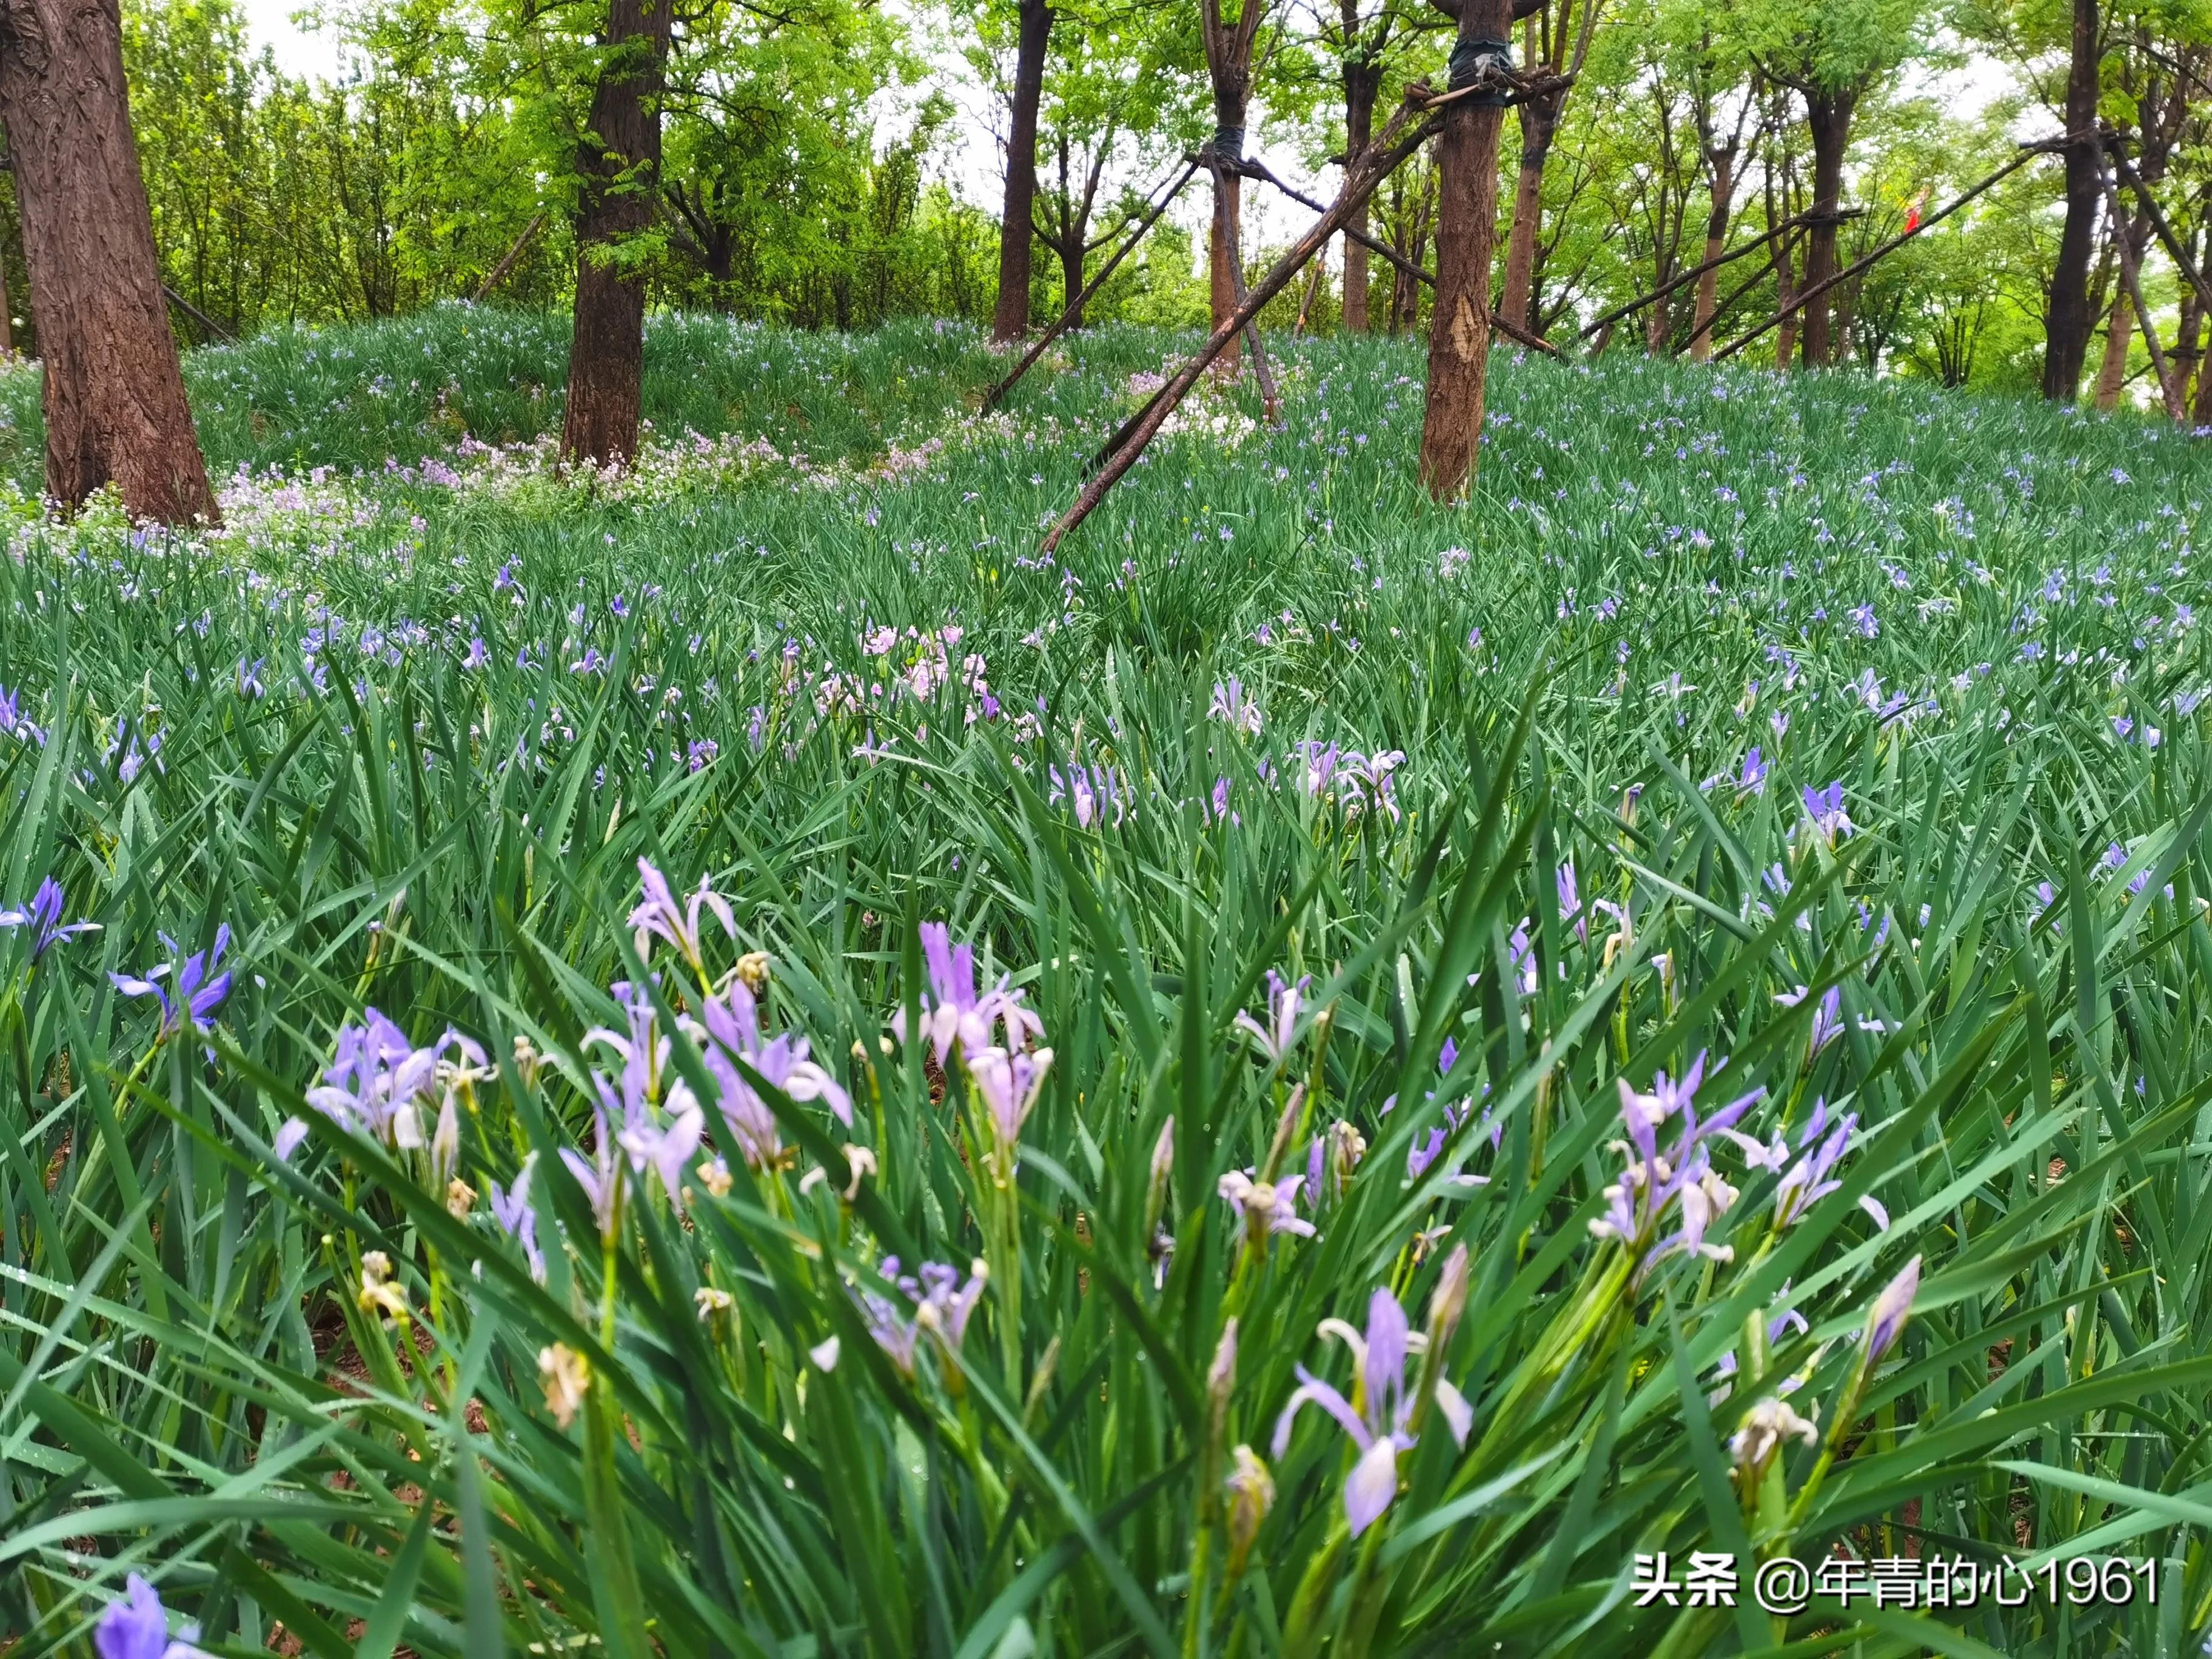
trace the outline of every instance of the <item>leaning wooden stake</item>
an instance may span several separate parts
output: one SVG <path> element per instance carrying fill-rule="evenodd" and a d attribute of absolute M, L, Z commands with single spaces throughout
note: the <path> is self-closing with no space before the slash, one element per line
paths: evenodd
<path fill-rule="evenodd" d="M 482 304 L 505 278 L 545 222 L 546 215 L 541 210 L 529 221 L 502 257 L 481 283 L 473 296 L 473 303 Z"/>
<path fill-rule="evenodd" d="M 1395 112 L 1382 133 L 1347 172 L 1345 185 L 1334 204 L 1276 263 L 1212 332 L 1197 355 L 1152 399 L 1120 441 L 1101 457 L 1098 469 L 1044 539 L 1041 550 L 1049 552 L 1097 507 L 1114 484 L 1127 472 L 1183 397 L 1222 352 L 1232 346 L 1247 324 L 1303 269 L 1382 181 L 1434 133 L 1438 124 L 1432 118 L 1401 137 L 1416 106 L 1409 101 Z"/>
<path fill-rule="evenodd" d="M 1199 170 L 1199 164 L 1193 161 L 1151 209 L 1130 236 L 1122 242 L 1054 323 L 1036 340 L 1014 368 L 984 397 L 978 412 L 987 412 L 1003 398 L 1054 343 L 1073 323 L 1121 262 L 1139 244 Z"/>
<path fill-rule="evenodd" d="M 1437 276 L 1387 244 L 1346 224 L 1342 233 L 1348 240 L 1356 241 L 1421 283 L 1434 288 Z M 1242 167 L 1246 175 L 1272 185 L 1291 199 L 1317 212 L 1327 211 L 1326 205 L 1289 186 L 1262 165 L 1248 160 Z M 1501 315 L 1492 317 L 1492 326 L 1520 343 L 1555 357 L 1563 355 L 1551 343 L 1532 331 L 1510 323 Z"/>
<path fill-rule="evenodd" d="M 2148 217 L 2163 246 L 2182 276 L 2196 291 L 2202 305 L 2208 313 L 2212 313 L 2212 286 L 2180 242 L 2154 195 L 2125 158 L 2116 137 L 2109 143 L 2110 152 L 2120 180 L 2127 185 Z"/>
<path fill-rule="evenodd" d="M 1879 259 L 1955 213 L 2045 150 L 2041 145 L 2029 149 L 1913 228 L 1887 240 L 1850 265 L 1796 295 L 1780 310 L 1714 354 L 1711 361 L 1721 362 L 1775 327 L 1802 308 L 1807 302 L 1866 270 Z"/>
<path fill-rule="evenodd" d="M 1273 427 L 1280 418 L 1280 399 L 1269 364 L 1255 313 L 1244 327 L 1243 338 L 1253 362 L 1255 376 L 1261 393 L 1264 418 Z M 1241 312 L 1249 296 L 1237 241 L 1233 237 L 1224 244 L 1224 252 L 1236 306 Z M 1208 161 L 1218 192 L 1224 189 L 1224 164 L 1216 156 Z"/>
<path fill-rule="evenodd" d="M 1809 211 L 1784 218 L 1747 242 L 1676 275 L 1656 288 L 1601 315 L 1583 330 L 1577 339 L 1587 339 L 1625 317 L 1654 303 L 1705 274 L 1757 251 L 1759 247 L 1806 223 L 1814 216 Z M 1850 210 L 1842 216 L 1857 216 L 1864 210 Z"/>
<path fill-rule="evenodd" d="M 1753 274 L 1741 283 L 1724 298 L 1716 303 L 1703 331 L 1704 336 L 1709 342 L 1719 322 L 1741 299 L 1769 275 L 1793 249 L 1796 239 L 1792 234 L 1780 236 L 1771 246 L 1768 257 Z M 1683 347 L 1675 349 L 1670 355 L 1677 355 L 1691 343 L 1686 342 Z"/>
<path fill-rule="evenodd" d="M 2124 281 L 2160 389 L 2162 404 L 2169 418 L 2179 422 L 2184 415 L 2179 386 L 2170 369 L 2142 289 L 2140 266 L 2112 173 L 2104 173 L 2101 179 Z"/>

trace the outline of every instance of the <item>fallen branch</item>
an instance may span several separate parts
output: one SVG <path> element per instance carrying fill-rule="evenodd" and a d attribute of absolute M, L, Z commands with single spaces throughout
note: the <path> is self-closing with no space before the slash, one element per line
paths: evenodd
<path fill-rule="evenodd" d="M 1004 398 L 1053 343 L 1073 323 L 1129 252 L 1133 252 L 1199 169 L 1199 163 L 1194 161 L 1151 208 L 1132 234 L 1115 252 L 1052 325 L 1040 337 L 1010 372 L 985 395 L 977 412 L 988 412 Z"/>
<path fill-rule="evenodd" d="M 1126 423 L 1100 457 L 1098 469 L 1045 538 L 1042 550 L 1049 552 L 1095 508 L 1112 486 L 1129 470 L 1163 423 L 1212 362 L 1231 347 L 1252 318 L 1291 281 L 1382 180 L 1437 131 L 1439 118 L 1429 117 L 1406 136 L 1399 136 L 1419 106 L 1409 99 L 1393 114 L 1383 132 L 1350 169 L 1336 203 L 1277 261 L 1230 316 L 1213 330 L 1199 353 L 1160 390 L 1131 422 Z"/>
<path fill-rule="evenodd" d="M 1881 258 L 1962 209 L 2016 170 L 2045 153 L 2043 145 L 2024 148 L 2022 153 L 1911 228 L 1889 240 L 1842 270 L 1799 293 L 1780 310 L 1714 354 L 1712 362 L 1723 361 L 1797 312 L 1814 298 L 1863 271 Z"/>

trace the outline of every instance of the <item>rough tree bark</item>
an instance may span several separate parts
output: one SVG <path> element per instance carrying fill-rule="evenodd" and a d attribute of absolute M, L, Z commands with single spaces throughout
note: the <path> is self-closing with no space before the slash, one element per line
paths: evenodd
<path fill-rule="evenodd" d="M 2069 72 L 2063 112 L 2066 136 L 2072 141 L 2065 149 L 2065 216 L 2048 295 L 2046 343 L 2041 390 L 2045 399 L 2070 403 L 2076 398 L 2094 315 L 2087 292 L 2101 201 L 2101 152 L 2094 135 L 2100 93 L 2100 0 L 2072 0 Z"/>
<path fill-rule="evenodd" d="M 1854 88 L 1838 90 L 1817 89 L 1807 94 L 1808 125 L 1814 157 L 1812 222 L 1808 234 L 1804 286 L 1809 290 L 1836 272 L 1844 161 L 1858 92 Z M 1825 294 L 1812 300 L 1804 309 L 1801 334 L 1804 364 L 1808 368 L 1829 367 L 1833 361 L 1830 297 Z"/>
<path fill-rule="evenodd" d="M 1705 262 L 1716 261 L 1725 250 L 1733 198 L 1735 152 L 1731 149 L 1708 149 L 1711 161 L 1711 196 L 1703 258 Z M 1694 362 L 1709 360 L 1712 349 L 1711 327 L 1717 297 L 1718 269 L 1712 269 L 1701 275 L 1695 286 L 1692 336 L 1688 352 Z"/>
<path fill-rule="evenodd" d="M 0 114 L 15 173 L 44 380 L 47 493 L 70 507 L 112 481 L 132 516 L 179 525 L 219 519 L 182 383 L 177 347 L 167 320 L 148 204 L 131 125 L 117 0 L 0 0 Z"/>
<path fill-rule="evenodd" d="M 1474 472 L 1484 420 L 1486 368 L 1491 335 L 1490 298 L 1496 231 L 1498 147 L 1504 112 L 1503 106 L 1462 99 L 1446 107 L 1438 145 L 1437 280 L 1433 305 L 1427 390 L 1419 459 L 1419 475 L 1434 499 L 1444 501 L 1462 497 Z M 1477 42 L 1506 42 L 1510 38 L 1510 0 L 1461 0 L 1456 52 L 1474 52 Z"/>
<path fill-rule="evenodd" d="M 2130 301 L 2124 288 L 2117 290 L 2108 313 L 2106 342 L 2094 391 L 2094 406 L 2100 412 L 2109 413 L 2115 410 L 2126 375 L 2126 367 L 2133 331 L 2133 317 Z"/>
<path fill-rule="evenodd" d="M 999 281 L 993 325 L 993 339 L 1002 343 L 1019 338 L 1029 325 L 1037 129 L 1042 84 L 1054 13 L 1045 0 L 1019 0 L 1016 68 L 1006 158 L 1006 175 L 1000 243 Z"/>
<path fill-rule="evenodd" d="M 611 0 L 601 64 L 577 164 L 583 188 L 575 222 L 578 257 L 571 354 L 562 450 L 563 459 L 620 466 L 635 455 L 641 416 L 646 279 L 641 270 L 625 270 L 615 258 L 623 244 L 649 227 L 653 216 L 661 151 L 659 98 L 671 40 L 672 9 L 667 0 Z"/>
<path fill-rule="evenodd" d="M 1342 12 L 1348 51 L 1341 70 L 1345 95 L 1347 164 L 1364 151 L 1372 138 L 1373 113 L 1382 80 L 1382 63 L 1348 44 L 1358 40 L 1358 15 L 1355 0 L 1344 0 Z M 1368 250 L 1348 234 L 1344 242 L 1341 324 L 1346 331 L 1358 333 L 1369 331 Z M 1369 230 L 1369 206 L 1364 200 L 1348 222 L 1348 229 L 1364 235 Z"/>
<path fill-rule="evenodd" d="M 1216 131 L 1207 144 L 1224 162 L 1241 162 L 1250 92 L 1253 56 L 1265 0 L 1243 0 L 1234 22 L 1224 19 L 1221 0 L 1205 0 L 1201 10 L 1201 34 L 1215 111 Z M 1217 329 L 1237 307 L 1237 283 L 1230 254 L 1241 234 L 1241 177 L 1231 167 L 1215 169 L 1209 256 L 1211 321 Z M 1224 378 L 1234 378 L 1241 353 L 1226 353 L 1216 360 L 1216 371 Z"/>

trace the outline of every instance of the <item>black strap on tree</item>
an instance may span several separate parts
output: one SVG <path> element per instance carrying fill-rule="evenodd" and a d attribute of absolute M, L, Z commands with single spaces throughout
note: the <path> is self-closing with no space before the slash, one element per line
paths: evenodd
<path fill-rule="evenodd" d="M 1218 161 L 1234 168 L 1242 163 L 1245 135 L 1244 128 L 1223 125 L 1218 125 L 1204 148 L 1203 153 Z"/>
<path fill-rule="evenodd" d="M 1484 82 L 1484 90 L 1468 93 L 1461 101 L 1480 106 L 1503 106 L 1511 92 L 1512 49 L 1509 40 L 1462 34 L 1455 40 L 1448 60 L 1449 89 L 1455 94 Z"/>

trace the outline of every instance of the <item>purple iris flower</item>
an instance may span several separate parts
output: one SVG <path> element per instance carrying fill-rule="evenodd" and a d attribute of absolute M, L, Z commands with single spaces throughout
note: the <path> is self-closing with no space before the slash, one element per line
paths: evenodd
<path fill-rule="evenodd" d="M 545 1261 L 536 1240 L 536 1213 L 528 1199 L 532 1165 L 526 1161 L 510 1189 L 503 1192 L 497 1182 L 488 1183 L 488 1195 L 494 1217 L 499 1227 L 522 1247 L 532 1279 L 542 1283 L 545 1273 Z"/>
<path fill-rule="evenodd" d="M 1265 1025 L 1241 1009 L 1232 1024 L 1251 1037 L 1273 1066 L 1281 1066 L 1295 1044 L 1299 1015 L 1312 977 L 1305 975 L 1293 984 L 1286 981 L 1273 969 L 1267 969 L 1268 1009 Z"/>
<path fill-rule="evenodd" d="M 179 1034 L 188 1022 L 194 1029 L 204 1029 L 210 1017 L 226 998 L 233 983 L 230 971 L 216 972 L 231 938 L 231 929 L 227 923 L 219 926 L 211 951 L 191 954 L 177 970 L 173 995 L 160 981 L 170 973 L 172 963 L 158 965 L 142 978 L 109 973 L 116 989 L 133 997 L 153 995 L 161 1002 L 161 1018 L 155 1040 L 164 1042 Z M 179 949 L 165 933 L 160 936 L 173 954 Z"/>
<path fill-rule="evenodd" d="M 1763 794 L 1770 764 L 1764 759 L 1760 747 L 1753 746 L 1743 758 L 1737 786 L 1740 792 L 1751 794 Z"/>
<path fill-rule="evenodd" d="M 783 1157 L 773 1110 L 738 1069 L 740 1060 L 766 1083 L 795 1102 L 822 1100 L 848 1128 L 853 1114 L 848 1095 L 823 1067 L 810 1059 L 808 1040 L 787 1031 L 763 1042 L 757 1001 L 742 979 L 733 979 L 722 997 L 707 999 L 700 1012 L 711 1042 L 702 1056 L 718 1088 L 717 1106 L 748 1164 L 757 1169 L 775 1167 Z"/>
<path fill-rule="evenodd" d="M 1397 1494 L 1397 1455 L 1417 1443 L 1409 1426 L 1418 1402 L 1406 1370 L 1413 1349 L 1407 1316 L 1393 1293 L 1379 1286 L 1371 1296 L 1364 1333 L 1338 1319 L 1322 1321 L 1319 1332 L 1341 1340 L 1352 1353 L 1364 1411 L 1357 1411 L 1343 1393 L 1299 1365 L 1295 1370 L 1299 1384 L 1277 1420 L 1272 1450 L 1278 1461 L 1287 1454 L 1297 1413 L 1305 1404 L 1316 1405 L 1336 1421 L 1362 1453 L 1345 1486 L 1344 1504 L 1352 1537 L 1358 1537 L 1384 1513 Z M 1434 1401 L 1456 1443 L 1463 1447 L 1473 1425 L 1472 1408 L 1455 1388 L 1438 1376 Z"/>
<path fill-rule="evenodd" d="M 884 1256 L 877 1271 L 915 1304 L 915 1313 L 908 1318 L 894 1300 L 872 1291 L 857 1292 L 871 1334 L 900 1371 L 909 1378 L 915 1374 L 916 1349 L 924 1332 L 933 1334 L 946 1351 L 957 1351 L 963 1342 L 965 1329 L 987 1287 L 988 1272 L 982 1261 L 975 1261 L 964 1282 L 956 1267 L 940 1262 L 923 1262 L 917 1277 L 902 1274 L 897 1256 Z"/>
<path fill-rule="evenodd" d="M 1604 1188 L 1608 1211 L 1589 1224 L 1595 1237 L 1616 1238 L 1639 1254 L 1639 1273 L 1671 1254 L 1683 1252 L 1726 1260 L 1733 1255 L 1728 1247 L 1708 1245 L 1704 1237 L 1711 1220 L 1732 1205 L 1736 1194 L 1712 1167 L 1706 1140 L 1729 1131 L 1765 1093 L 1763 1087 L 1744 1094 L 1701 1124 L 1693 1099 L 1705 1078 L 1706 1054 L 1701 1051 L 1679 1083 L 1660 1072 L 1650 1092 L 1637 1092 L 1624 1078 L 1618 1080 L 1622 1116 L 1636 1155 L 1618 1181 Z M 1660 1155 L 1656 1131 L 1679 1111 L 1683 1121 L 1679 1140 L 1664 1158 Z M 1658 1236 L 1669 1211 L 1679 1205 L 1680 1224 L 1673 1233 Z"/>
<path fill-rule="evenodd" d="M 1808 814 L 1820 834 L 1832 843 L 1851 834 L 1856 827 L 1845 810 L 1843 784 L 1838 780 L 1820 791 L 1806 786 L 1802 791 L 1802 802 Z"/>
<path fill-rule="evenodd" d="M 1868 1362 L 1869 1367 L 1879 1363 L 1901 1334 L 1918 1286 L 1921 1257 L 1916 1255 L 1878 1296 L 1870 1315 L 1869 1328 Z"/>
<path fill-rule="evenodd" d="M 1808 1043 L 1808 1062 L 1843 1034 L 1843 1024 L 1840 1013 L 1840 988 L 1832 986 L 1821 996 L 1816 1006 Z M 1790 992 L 1776 994 L 1774 1000 L 1784 1006 L 1796 1006 L 1808 994 L 1806 988 L 1801 986 Z"/>
<path fill-rule="evenodd" d="M 1842 1186 L 1832 1174 L 1847 1151 L 1858 1119 L 1856 1113 L 1844 1115 L 1831 1128 L 1824 1097 L 1820 1099 L 1797 1136 L 1794 1150 L 1778 1130 L 1766 1146 L 1731 1128 L 1723 1132 L 1746 1152 L 1748 1168 L 1772 1170 L 1781 1176 L 1774 1199 L 1774 1220 L 1778 1226 L 1790 1226 L 1804 1218 L 1814 1203 Z M 1857 1200 L 1879 1228 L 1887 1230 L 1890 1224 L 1887 1208 L 1869 1194 Z"/>
<path fill-rule="evenodd" d="M 100 1659 L 205 1659 L 204 1653 L 185 1639 L 172 1639 L 168 1633 L 166 1611 L 157 1591 L 145 1578 L 135 1573 L 128 1576 L 125 1596 L 109 1604 L 94 1629 L 94 1644 Z"/>
<path fill-rule="evenodd" d="M 603 1240 L 611 1240 L 624 1173 L 623 1163 L 602 1103 L 593 1103 L 595 1133 L 593 1149 L 589 1157 L 572 1148 L 561 1148 L 561 1158 L 583 1189 L 592 1206 Z"/>
<path fill-rule="evenodd" d="M 32 960 L 35 963 L 52 944 L 83 933 L 99 930 L 99 924 L 85 921 L 64 925 L 59 920 L 64 906 L 64 894 L 58 884 L 50 876 L 43 879 L 29 904 L 21 908 L 0 911 L 0 927 L 12 928 L 27 927 L 32 930 Z"/>
<path fill-rule="evenodd" d="M 1023 991 L 1011 989 L 1005 975 L 995 988 L 978 994 L 973 945 L 953 945 L 945 922 L 922 922 L 918 933 L 931 989 L 917 1000 L 921 1015 L 920 1036 L 929 1042 L 940 1066 L 945 1065 L 956 1044 L 966 1054 L 988 1048 L 992 1024 L 1003 1024 L 1006 1045 L 1013 1050 L 1024 1048 L 1028 1034 L 1043 1035 L 1041 1019 L 1022 1005 Z M 892 1013 L 891 1028 L 902 1042 L 907 1040 L 903 1007 Z"/>

